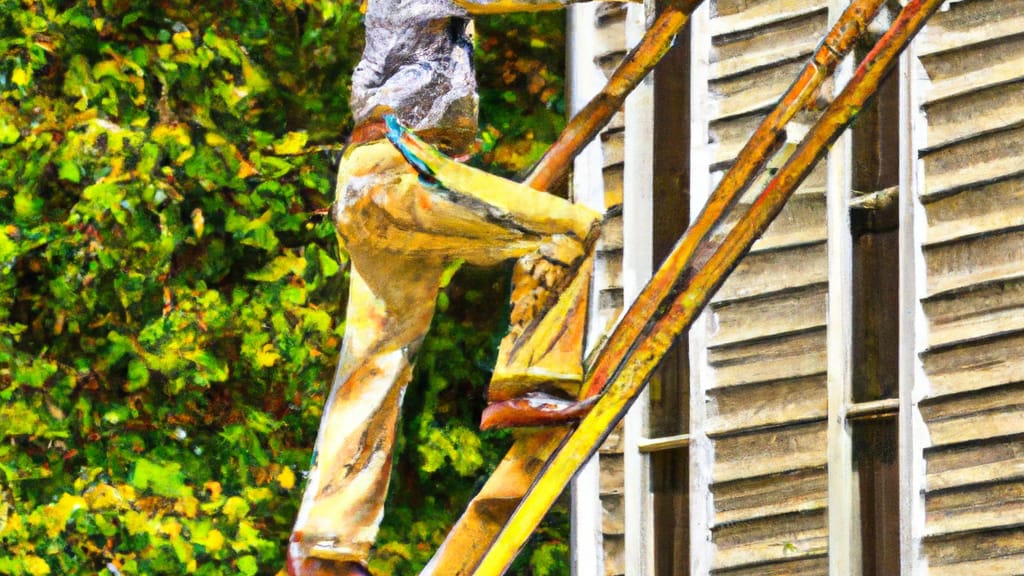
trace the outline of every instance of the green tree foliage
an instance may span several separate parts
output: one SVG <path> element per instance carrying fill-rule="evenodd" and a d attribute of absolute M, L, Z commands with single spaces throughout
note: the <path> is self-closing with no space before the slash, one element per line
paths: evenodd
<path fill-rule="evenodd" d="M 521 14 L 477 19 L 479 37 L 477 55 L 481 99 L 482 159 L 495 173 L 518 174 L 537 161 L 558 136 L 565 124 L 563 15 L 559 13 Z"/>
<path fill-rule="evenodd" d="M 331 0 L 250 0 L 215 2 L 98 0 L 56 1 L 0 0 L 0 573 L 7 574 L 273 574 L 279 570 L 344 327 L 345 261 L 324 212 L 332 199 L 335 157 L 351 125 L 347 110 L 348 78 L 362 47 L 359 3 Z M 492 354 L 504 322 L 487 303 L 505 298 L 504 275 L 472 270 L 461 273 L 441 297 L 439 314 L 410 389 L 388 513 L 374 567 L 381 574 L 412 574 L 427 558 L 507 445 L 505 434 L 479 434 L 476 426 Z M 483 161 L 514 173 L 536 158 L 561 127 L 561 16 L 490 19 L 481 23 Z M 517 574 L 564 574 L 565 521 L 544 529 Z"/>

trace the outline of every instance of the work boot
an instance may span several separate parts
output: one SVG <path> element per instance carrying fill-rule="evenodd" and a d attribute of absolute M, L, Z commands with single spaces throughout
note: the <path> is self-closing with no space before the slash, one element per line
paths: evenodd
<path fill-rule="evenodd" d="M 286 565 L 288 574 L 292 576 L 372 576 L 371 572 L 361 563 L 353 561 L 341 561 L 311 557 L 299 559 L 294 559 L 289 555 Z"/>

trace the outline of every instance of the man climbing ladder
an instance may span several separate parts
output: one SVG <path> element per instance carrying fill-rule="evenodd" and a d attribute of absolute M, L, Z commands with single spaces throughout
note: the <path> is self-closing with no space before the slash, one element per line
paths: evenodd
<path fill-rule="evenodd" d="M 383 513 L 402 395 L 411 375 L 414 357 L 430 325 L 442 273 L 456 259 L 483 266 L 519 258 L 512 330 L 503 342 L 484 426 L 553 424 L 580 417 L 588 405 L 557 397 L 559 391 L 573 395 L 581 380 L 583 300 L 589 282 L 582 270 L 595 240 L 599 214 L 555 196 L 463 166 L 436 152 L 427 142 L 450 154 L 466 154 L 477 135 L 477 100 L 468 17 L 471 10 L 558 8 L 558 2 L 452 2 L 448 0 L 370 0 L 366 16 L 367 40 L 363 58 L 353 75 L 352 106 L 357 125 L 340 166 L 333 215 L 341 243 L 349 253 L 352 269 L 344 339 L 336 376 L 322 416 L 313 464 L 289 546 L 289 571 L 293 574 L 367 574 L 366 562 Z M 426 142 L 404 131 L 402 125 L 415 129 Z M 567 322 L 577 330 L 562 330 Z"/>

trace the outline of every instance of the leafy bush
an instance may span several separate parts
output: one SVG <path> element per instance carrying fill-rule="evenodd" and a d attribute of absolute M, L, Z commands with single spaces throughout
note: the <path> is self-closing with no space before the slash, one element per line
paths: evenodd
<path fill-rule="evenodd" d="M 327 0 L 244 0 L 220 3 L 108 0 L 35 2 L 0 0 L 0 482 L 0 574 L 253 574 L 279 571 L 344 327 L 345 261 L 324 212 L 332 199 L 335 158 L 352 123 L 347 110 L 348 76 L 362 48 L 359 3 Z M 382 574 L 411 574 L 423 564 L 508 443 L 503 434 L 481 435 L 475 427 L 492 352 L 504 321 L 479 302 L 505 298 L 502 272 L 466 271 L 441 298 L 441 309 L 409 394 L 388 513 L 374 567 Z M 483 79 L 484 106 L 506 93 L 496 117 L 484 108 L 484 157 L 512 173 L 531 161 L 560 128 L 559 15 L 508 23 L 485 22 L 483 66 L 509 72 Z M 564 521 L 546 528 L 519 573 L 552 574 L 564 567 Z M 530 100 L 526 117 L 506 111 Z M 497 53 L 506 43 L 519 52 Z M 536 40 L 517 36 L 532 29 Z"/>

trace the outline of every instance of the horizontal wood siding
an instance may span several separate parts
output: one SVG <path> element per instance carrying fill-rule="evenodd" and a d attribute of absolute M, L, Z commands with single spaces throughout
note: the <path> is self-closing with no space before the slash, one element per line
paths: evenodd
<path fill-rule="evenodd" d="M 1024 0 L 968 0 L 954 3 L 934 17 L 916 42 L 917 89 L 923 109 L 921 135 L 919 200 L 926 220 L 920 251 L 925 278 L 921 308 L 928 324 L 926 347 L 920 357 L 926 377 L 924 399 L 919 403 L 930 443 L 926 450 L 924 554 L 931 575 L 1024 575 L 1024 154 Z"/>
<path fill-rule="evenodd" d="M 827 291 L 825 165 L 821 164 L 725 283 L 711 304 L 708 324 L 693 329 L 705 331 L 702 375 L 705 397 L 704 432 L 711 441 L 710 487 L 713 503 L 709 523 L 712 546 L 711 573 L 723 575 L 827 574 L 827 472 L 826 299 Z M 708 122 L 710 182 L 718 182 L 754 129 L 794 79 L 828 28 L 827 3 L 820 0 L 771 0 L 764 2 L 721 0 L 711 3 L 710 36 L 693 40 L 708 43 L 708 109 L 694 111 Z"/>
<path fill-rule="evenodd" d="M 597 317 L 591 320 L 609 328 L 620 316 L 624 302 L 623 279 L 623 210 L 625 143 L 625 116 L 620 110 L 600 136 L 603 161 L 602 174 L 604 185 L 604 207 L 608 212 L 597 248 L 596 257 L 602 274 L 594 280 L 599 300 Z M 621 441 L 621 424 L 599 451 L 601 524 L 605 576 L 620 576 L 626 573 L 625 550 L 624 460 Z M 610 75 L 626 53 L 626 5 L 605 4 L 599 6 L 593 24 L 599 34 L 594 48 L 595 62 L 606 76 Z"/>

